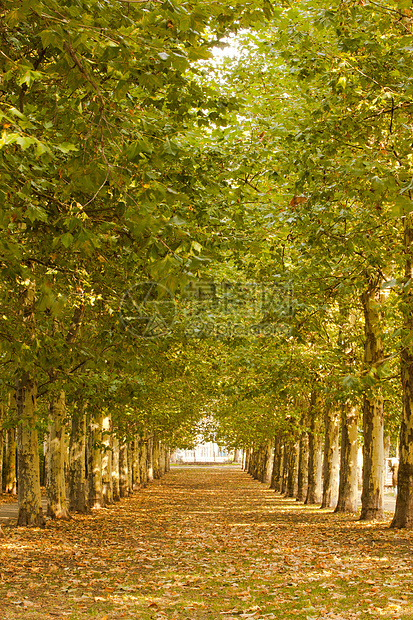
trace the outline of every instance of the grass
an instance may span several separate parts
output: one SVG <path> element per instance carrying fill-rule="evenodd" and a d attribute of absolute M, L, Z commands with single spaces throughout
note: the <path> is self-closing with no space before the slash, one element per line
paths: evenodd
<path fill-rule="evenodd" d="M 412 573 L 412 532 L 388 529 L 389 521 L 366 523 L 278 496 L 236 468 L 174 468 L 170 474 L 114 507 L 85 516 L 76 516 L 69 522 L 49 523 L 46 530 L 7 528 L 7 538 L 0 541 L 0 620 L 86 619 L 195 620 L 276 619 L 298 618 L 304 620 L 323 618 L 342 620 L 362 618 L 413 620 Z"/>

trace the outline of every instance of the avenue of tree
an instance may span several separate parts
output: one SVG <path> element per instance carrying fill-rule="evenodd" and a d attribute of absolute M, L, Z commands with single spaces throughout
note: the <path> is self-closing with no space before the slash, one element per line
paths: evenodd
<path fill-rule="evenodd" d="M 44 525 L 39 486 L 45 482 L 51 518 L 69 518 L 71 511 L 85 512 L 121 498 L 168 470 L 170 450 L 193 445 L 204 418 L 215 422 L 203 430 L 224 445 L 243 450 L 245 469 L 277 490 L 300 500 L 351 513 L 357 511 L 358 447 L 363 446 L 362 520 L 383 518 L 384 458 L 399 449 L 398 495 L 392 527 L 413 526 L 413 386 L 412 55 L 413 18 L 408 3 L 304 0 L 300 3 L 181 1 L 0 0 L 0 111 L 3 132 L 0 140 L 1 400 L 0 468 L 5 492 L 19 494 L 19 525 Z M 173 316 L 164 334 L 150 329 L 154 309 L 169 313 L 168 294 L 173 298 Z M 236 52 L 214 58 L 213 50 L 229 41 Z"/>

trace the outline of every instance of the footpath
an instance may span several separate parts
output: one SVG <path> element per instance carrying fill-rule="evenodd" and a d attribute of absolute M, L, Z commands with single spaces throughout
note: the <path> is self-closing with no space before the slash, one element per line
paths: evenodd
<path fill-rule="evenodd" d="M 68 522 L 49 522 L 45 530 L 4 527 L 7 537 L 0 540 L 0 620 L 47 620 L 53 618 L 75 620 L 183 620 L 292 619 L 313 620 L 320 619 L 351 620 L 369 618 L 396 620 L 413 620 L 412 573 L 413 532 L 389 530 L 390 517 L 383 522 L 365 523 L 352 516 L 340 515 L 280 497 L 236 468 L 218 467 L 175 468 L 165 477 L 110 508 L 97 511 L 90 515 L 76 515 Z"/>
<path fill-rule="evenodd" d="M 0 499 L 0 525 L 14 525 L 16 522 L 18 514 L 18 505 L 17 501 L 8 501 L 2 504 Z M 395 507 L 395 497 L 393 492 L 387 492 L 384 496 L 384 510 L 389 513 L 394 513 Z M 42 497 L 42 505 L 44 514 L 46 514 L 47 506 L 47 501 L 46 497 Z M 358 504 L 361 508 L 361 492 L 359 492 Z"/>
<path fill-rule="evenodd" d="M 0 524 L 3 526 L 10 524 L 14 524 L 17 520 L 18 514 L 18 505 L 17 501 L 8 501 L 0 504 Z M 47 501 L 46 497 L 42 497 L 42 506 L 44 514 L 46 514 L 47 506 Z"/>

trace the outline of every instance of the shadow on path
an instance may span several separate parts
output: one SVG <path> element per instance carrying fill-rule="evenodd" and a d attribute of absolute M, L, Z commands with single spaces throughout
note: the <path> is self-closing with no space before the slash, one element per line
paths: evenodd
<path fill-rule="evenodd" d="M 278 496 L 239 469 L 218 467 L 175 467 L 169 474 L 114 506 L 85 515 L 76 515 L 68 522 L 48 522 L 46 529 L 6 528 L 7 538 L 0 540 L 1 565 L 0 576 L 0 620 L 102 619 L 113 620 L 266 620 L 316 619 L 359 620 L 366 617 L 389 620 L 413 618 L 412 591 L 412 532 L 389 530 L 389 520 L 373 523 L 359 522 L 356 516 L 340 515 Z"/>

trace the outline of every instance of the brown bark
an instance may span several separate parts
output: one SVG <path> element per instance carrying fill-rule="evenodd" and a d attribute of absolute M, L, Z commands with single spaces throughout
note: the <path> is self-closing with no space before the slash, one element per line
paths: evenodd
<path fill-rule="evenodd" d="M 102 498 L 104 505 L 110 505 L 114 503 L 113 494 L 112 462 L 112 423 L 110 413 L 104 416 L 102 423 Z"/>
<path fill-rule="evenodd" d="M 89 509 L 87 494 L 88 490 L 87 486 L 86 473 L 86 406 L 83 400 L 77 399 L 72 413 L 69 449 L 69 510 L 81 513 L 87 513 Z"/>
<path fill-rule="evenodd" d="M 403 325 L 404 329 L 402 345 L 401 362 L 401 374 L 403 395 L 402 406 L 402 416 L 400 432 L 399 449 L 398 490 L 395 512 L 391 525 L 392 528 L 413 528 L 413 522 L 413 344 L 413 294 L 410 287 L 404 294 L 403 306 L 404 310 Z M 413 219 L 411 214 L 404 216 L 404 247 L 406 256 L 405 275 L 405 282 L 413 281 Z"/>
<path fill-rule="evenodd" d="M 166 451 L 165 446 L 161 443 L 160 442 L 159 455 L 159 476 L 162 477 L 165 475 L 166 471 Z"/>
<path fill-rule="evenodd" d="M 17 445 L 16 440 L 17 414 L 15 396 L 15 391 L 9 392 L 8 399 L 7 427 L 4 432 L 4 455 L 3 464 L 2 487 L 5 493 L 13 495 L 17 494 L 16 460 Z"/>
<path fill-rule="evenodd" d="M 147 480 L 148 482 L 152 482 L 154 478 L 153 471 L 153 436 L 148 438 L 147 443 L 147 453 L 146 457 L 147 465 Z"/>
<path fill-rule="evenodd" d="M 383 349 L 381 341 L 381 334 L 382 330 L 380 308 L 380 280 L 371 281 L 368 288 L 362 296 L 362 301 L 365 320 L 365 342 L 364 359 L 366 371 L 375 381 L 374 386 L 365 392 L 363 400 L 363 433 L 364 437 L 363 454 L 363 473 L 362 506 L 360 520 L 382 519 L 384 515 L 383 505 L 384 483 L 384 433 L 383 410 L 383 399 L 380 393 L 380 386 L 377 371 L 383 360 Z"/>
<path fill-rule="evenodd" d="M 148 483 L 148 470 L 147 455 L 148 447 L 147 440 L 144 438 L 141 439 L 140 462 L 140 475 L 141 483 L 142 487 L 146 487 Z"/>
<path fill-rule="evenodd" d="M 119 439 L 114 435 L 112 443 L 112 477 L 113 499 L 115 502 L 120 500 L 120 490 L 119 459 Z"/>
<path fill-rule="evenodd" d="M 153 442 L 153 475 L 154 479 L 158 479 L 160 478 L 159 457 L 159 441 L 155 435 Z"/>
<path fill-rule="evenodd" d="M 267 445 L 268 446 L 267 451 L 266 463 L 265 472 L 265 478 L 264 482 L 270 484 L 272 475 L 273 455 L 274 444 L 273 440 L 268 440 Z"/>
<path fill-rule="evenodd" d="M 66 495 L 65 468 L 65 455 L 66 449 L 64 420 L 66 415 L 65 396 L 63 390 L 58 395 L 52 398 L 49 404 L 49 423 L 47 445 L 47 459 L 46 478 L 47 500 L 47 515 L 54 519 L 70 519 Z"/>
<path fill-rule="evenodd" d="M 131 447 L 132 457 L 132 479 L 133 491 L 138 490 L 141 486 L 140 467 L 141 443 L 139 436 L 136 436 L 132 443 L 132 449 Z"/>
<path fill-rule="evenodd" d="M 5 444 L 3 468 L 3 484 L 4 492 L 11 495 L 17 495 L 16 462 L 16 428 L 10 428 L 5 431 Z"/>
<path fill-rule="evenodd" d="M 89 426 L 88 449 L 88 499 L 90 508 L 95 509 L 103 508 L 102 485 L 102 453 L 101 449 L 102 433 L 102 426 L 103 416 L 101 412 L 96 412 L 90 421 Z"/>
<path fill-rule="evenodd" d="M 121 498 L 127 497 L 129 493 L 128 478 L 128 471 L 127 444 L 125 441 L 121 441 L 119 447 L 119 493 Z"/>
<path fill-rule="evenodd" d="M 326 408 L 324 419 L 325 434 L 324 449 L 323 472 L 323 491 L 321 508 L 333 508 L 337 505 L 339 478 L 339 412 L 330 408 Z"/>
<path fill-rule="evenodd" d="M 283 443 L 282 452 L 282 463 L 280 479 L 280 493 L 285 495 L 287 486 L 288 469 L 289 449 L 289 443 L 284 439 Z"/>
<path fill-rule="evenodd" d="M 35 382 L 26 374 L 16 381 L 16 399 L 17 415 L 19 422 L 17 429 L 17 444 L 18 494 L 19 508 L 17 526 L 28 526 L 45 527 L 45 521 L 41 504 L 38 442 L 36 426 L 36 397 L 37 391 Z"/>
<path fill-rule="evenodd" d="M 275 435 L 274 448 L 273 463 L 271 479 L 270 488 L 276 492 L 280 491 L 280 474 L 282 454 L 282 442 L 281 435 L 282 434 L 278 433 Z"/>
<path fill-rule="evenodd" d="M 246 448 L 245 453 L 245 462 L 244 471 L 248 472 L 248 474 L 250 469 L 251 453 L 252 449 L 250 448 Z"/>
<path fill-rule="evenodd" d="M 132 440 L 127 443 L 127 481 L 128 493 L 131 494 L 133 493 L 133 455 L 134 449 L 133 451 L 134 445 Z"/>
<path fill-rule="evenodd" d="M 269 481 L 269 465 L 272 447 L 272 441 L 267 441 L 267 442 L 260 444 L 256 452 L 256 465 L 255 478 L 261 482 L 265 483 Z"/>
<path fill-rule="evenodd" d="M 308 484 L 308 464 L 309 450 L 308 431 L 304 430 L 300 435 L 298 465 L 297 488 L 296 500 L 304 502 L 306 498 L 307 494 Z"/>
<path fill-rule="evenodd" d="M 341 418 L 341 445 L 340 462 L 339 485 L 339 495 L 335 512 L 346 512 L 353 513 L 357 511 L 358 488 L 357 473 L 358 449 L 358 413 L 356 408 L 348 403 L 342 405 Z"/>
<path fill-rule="evenodd" d="M 384 459 L 385 463 L 386 461 L 389 457 L 391 444 L 391 436 L 389 435 L 385 435 L 384 438 Z"/>
<path fill-rule="evenodd" d="M 298 461 L 298 453 L 299 443 L 293 443 L 290 447 L 289 453 L 288 464 L 288 473 L 287 482 L 286 497 L 294 497 L 297 487 Z"/>
<path fill-rule="evenodd" d="M 316 397 L 315 392 L 311 396 L 310 414 L 309 450 L 308 469 L 308 484 L 307 495 L 305 500 L 305 504 L 316 504 L 321 503 L 322 497 L 322 469 L 323 443 L 321 429 L 321 420 L 319 408 L 319 403 Z"/>
<path fill-rule="evenodd" d="M 255 480 L 257 478 L 258 470 L 258 452 L 256 446 L 253 446 L 251 449 L 249 461 L 248 472 Z"/>
<path fill-rule="evenodd" d="M 3 469 L 3 461 L 5 432 L 3 427 L 4 419 L 4 406 L 0 404 L 0 494 L 2 491 Z"/>

